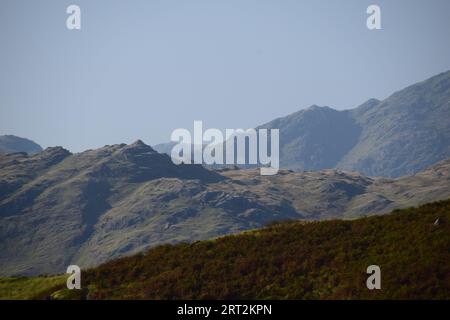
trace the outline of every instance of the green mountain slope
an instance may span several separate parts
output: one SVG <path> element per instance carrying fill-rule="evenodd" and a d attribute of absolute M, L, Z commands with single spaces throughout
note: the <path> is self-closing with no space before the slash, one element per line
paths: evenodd
<path fill-rule="evenodd" d="M 65 274 L 61 276 L 35 277 L 22 277 L 0 278 L 0 300 L 19 300 L 42 299 L 46 298 L 51 294 L 65 285 L 67 277 Z"/>
<path fill-rule="evenodd" d="M 313 222 L 291 222 L 275 223 L 265 228 L 190 244 L 162 245 L 140 254 L 110 261 L 98 267 L 82 272 L 82 290 L 65 290 L 64 277 L 0 278 L 0 299 L 21 298 L 98 299 L 450 299 L 450 199 L 408 209 L 396 210 L 388 215 L 368 217 L 350 221 L 336 220 Z M 381 290 L 368 290 L 366 286 L 367 275 L 366 270 L 369 265 L 378 265 L 381 270 Z M 41 290 L 35 284 L 41 284 Z"/>
<path fill-rule="evenodd" d="M 96 265 L 117 257 L 137 253 L 162 243 L 192 242 L 261 227 L 272 221 L 283 220 L 318 220 L 334 218 L 354 218 L 362 215 L 386 213 L 393 209 L 444 199 L 450 197 L 450 160 L 444 161 L 414 176 L 398 179 L 374 179 L 355 173 L 326 170 L 315 172 L 291 172 L 284 170 L 274 176 L 261 176 L 257 169 L 212 171 L 196 165 L 175 166 L 167 155 L 157 153 L 150 147 L 139 141 L 130 145 L 115 145 L 73 154 L 59 147 L 51 148 L 31 156 L 19 153 L 0 156 L 0 276 L 48 274 L 64 272 L 68 265 L 76 264 L 83 268 Z"/>
<path fill-rule="evenodd" d="M 352 221 L 330 221 L 303 223 L 297 222 L 276 224 L 263 229 L 209 241 L 203 241 L 192 244 L 166 245 L 155 248 L 146 253 L 109 262 L 84 274 L 85 287 L 89 288 L 89 297 L 95 299 L 127 299 L 131 298 L 160 299 L 270 299 L 450 299 L 450 200 L 409 209 L 398 210 L 389 215 L 365 218 Z M 381 269 L 381 290 L 368 290 L 366 286 L 366 268 L 370 265 L 378 265 Z"/>

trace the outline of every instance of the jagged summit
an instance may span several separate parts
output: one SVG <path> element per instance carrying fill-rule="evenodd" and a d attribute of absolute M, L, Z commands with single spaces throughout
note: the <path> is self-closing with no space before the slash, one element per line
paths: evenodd
<path fill-rule="evenodd" d="M 269 178 L 260 176 L 258 170 L 224 170 L 219 173 L 197 165 L 174 165 L 168 155 L 150 152 L 148 147 L 139 143 L 134 145 L 115 145 L 73 154 L 62 148 L 50 148 L 34 156 L 20 154 L 0 155 L 0 255 L 1 275 L 52 273 L 64 272 L 67 265 L 73 263 L 86 267 L 120 256 L 142 251 L 157 244 L 200 240 L 259 227 L 269 222 L 290 219 L 306 219 L 315 220 L 383 213 L 400 206 L 411 205 L 450 197 L 449 162 L 443 162 L 419 175 L 400 179 L 370 179 L 359 174 L 328 170 L 299 173 L 286 171 Z"/>
<path fill-rule="evenodd" d="M 326 110 L 331 110 L 336 111 L 336 110 L 328 106 L 320 106 L 318 105 L 314 104 L 305 109 L 305 111 L 309 111 Z"/>
<path fill-rule="evenodd" d="M 124 149 L 131 150 L 135 150 L 136 152 L 140 152 L 157 153 L 152 147 L 144 143 L 142 140 L 139 139 L 137 140 L 131 144 L 127 145 L 124 146 Z"/>
<path fill-rule="evenodd" d="M 364 101 L 363 105 L 369 105 L 373 106 L 380 103 L 382 101 L 380 100 L 375 98 L 372 98 L 368 99 L 365 103 Z"/>
<path fill-rule="evenodd" d="M 40 154 L 60 154 L 71 155 L 71 152 L 63 147 L 61 146 L 55 146 L 53 147 L 48 147 L 41 152 Z"/>
<path fill-rule="evenodd" d="M 372 98 L 370 99 L 369 99 L 360 105 L 355 109 L 354 109 L 347 110 L 355 114 L 360 114 L 375 107 L 383 101 L 373 98 Z"/>
<path fill-rule="evenodd" d="M 280 128 L 280 164 L 282 168 L 298 170 L 318 170 L 330 168 L 337 168 L 360 172 L 370 176 L 399 177 L 416 173 L 439 161 L 450 157 L 450 70 L 396 92 L 382 101 L 371 98 L 356 108 L 345 110 L 336 110 L 315 105 L 260 126 L 260 128 Z"/>
<path fill-rule="evenodd" d="M 137 140 L 131 144 L 129 145 L 132 146 L 136 146 L 134 147 L 141 146 L 149 146 L 143 142 L 143 141 L 139 139 Z"/>
<path fill-rule="evenodd" d="M 450 157 L 450 70 L 402 89 L 382 101 L 374 98 L 369 99 L 355 108 L 340 110 L 314 105 L 256 127 L 256 129 L 280 129 L 279 147 L 280 155 L 280 167 L 297 171 L 336 168 L 364 173 L 369 176 L 402 177 L 416 173 L 439 161 Z M 170 154 L 173 142 L 154 146 L 158 151 Z"/>

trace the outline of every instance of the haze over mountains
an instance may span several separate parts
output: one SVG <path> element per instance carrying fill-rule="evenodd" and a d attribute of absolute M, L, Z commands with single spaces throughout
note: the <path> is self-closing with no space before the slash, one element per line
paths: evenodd
<path fill-rule="evenodd" d="M 359 172 L 369 176 L 399 177 L 416 173 L 439 161 L 450 157 L 450 70 L 422 82 L 415 84 L 395 93 L 383 101 L 371 99 L 354 109 L 340 111 L 327 107 L 312 106 L 287 116 L 276 119 L 256 128 L 280 129 L 280 167 L 298 171 L 336 168 Z M 157 151 L 170 154 L 173 143 L 155 145 Z"/>

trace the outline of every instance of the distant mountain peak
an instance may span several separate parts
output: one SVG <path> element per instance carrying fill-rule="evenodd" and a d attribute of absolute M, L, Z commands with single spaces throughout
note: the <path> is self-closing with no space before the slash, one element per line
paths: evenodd
<path fill-rule="evenodd" d="M 371 98 L 369 99 L 359 106 L 358 108 L 361 107 L 365 106 L 370 108 L 371 107 L 378 105 L 380 102 L 381 104 L 381 100 L 379 100 L 375 98 Z"/>
<path fill-rule="evenodd" d="M 152 147 L 144 143 L 142 140 L 139 139 L 137 140 L 131 144 L 127 145 L 124 146 L 124 150 L 134 150 L 135 152 L 152 153 L 157 153 Z"/>
<path fill-rule="evenodd" d="M 4 135 L 0 137 L 0 153 L 7 153 L 24 152 L 28 154 L 34 154 L 42 151 L 42 147 L 33 141 L 28 139 L 19 137 L 14 135 Z"/>
<path fill-rule="evenodd" d="M 336 111 L 336 110 L 328 106 L 320 106 L 318 105 L 314 104 L 305 109 L 305 111 L 330 111 L 328 110 Z"/>
<path fill-rule="evenodd" d="M 450 70 L 397 91 L 382 101 L 372 97 L 355 109 L 339 110 L 315 105 L 262 125 L 258 128 L 280 128 L 280 167 L 297 170 L 317 170 L 329 168 L 339 168 L 360 172 L 370 176 L 378 176 L 397 177 L 413 174 L 443 159 L 450 157 Z"/>
<path fill-rule="evenodd" d="M 45 150 L 34 155 L 31 158 L 39 161 L 44 160 L 47 166 L 50 166 L 60 162 L 66 158 L 72 155 L 72 153 L 62 147 L 58 146 L 54 147 L 49 147 L 45 149 Z"/>
<path fill-rule="evenodd" d="M 17 154 L 0 155 L 0 266 L 0 276 L 51 273 L 63 273 L 70 262 L 85 268 L 113 258 L 138 252 L 159 244 L 200 240 L 255 228 L 273 221 L 300 219 L 316 220 L 343 217 L 353 218 L 361 215 L 384 213 L 398 207 L 447 198 L 450 193 L 448 175 L 450 163 L 445 163 L 420 175 L 399 179 L 370 179 L 358 174 L 331 170 L 303 173 L 286 171 L 269 179 L 259 176 L 259 170 L 226 170 L 218 172 L 206 169 L 200 165 L 174 165 L 169 156 L 156 153 L 140 153 L 141 149 L 128 146 L 114 145 L 71 155 L 61 160 L 53 157 L 70 153 L 61 147 L 49 148 L 33 157 Z M 57 260 L 51 260 L 55 257 L 63 257 Z"/>
<path fill-rule="evenodd" d="M 142 140 L 139 139 L 137 140 L 131 144 L 129 145 L 132 146 L 149 146 L 145 144 Z"/>
<path fill-rule="evenodd" d="M 71 154 L 71 152 L 64 148 L 60 146 L 55 146 L 53 147 L 48 147 L 42 152 L 49 153 L 60 153 Z"/>

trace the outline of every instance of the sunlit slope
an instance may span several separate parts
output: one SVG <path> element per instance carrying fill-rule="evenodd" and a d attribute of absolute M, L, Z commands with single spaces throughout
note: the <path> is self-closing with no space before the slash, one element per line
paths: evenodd
<path fill-rule="evenodd" d="M 296 222 L 276 224 L 263 229 L 192 244 L 165 245 L 152 249 L 145 254 L 111 261 L 84 274 L 84 285 L 89 287 L 89 298 L 142 299 L 271 299 L 450 299 L 450 199 L 410 209 L 398 210 L 389 215 L 363 218 L 351 221 Z M 368 290 L 366 286 L 366 268 L 370 265 L 378 265 L 381 269 L 381 290 Z"/>

